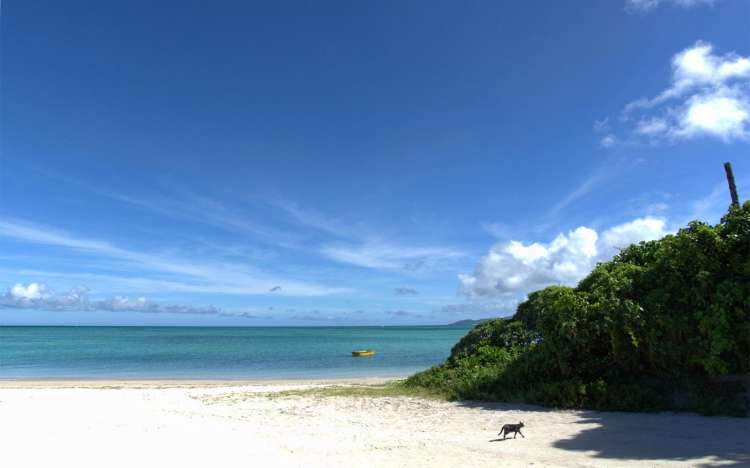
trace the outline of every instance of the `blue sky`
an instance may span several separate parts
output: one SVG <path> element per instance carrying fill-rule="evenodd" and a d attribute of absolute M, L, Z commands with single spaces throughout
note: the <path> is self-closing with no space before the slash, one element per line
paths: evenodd
<path fill-rule="evenodd" d="M 320 325 L 445 323 L 460 319 L 510 314 L 528 292 L 550 284 L 574 284 L 595 265 L 631 242 L 659 237 L 694 219 L 716 222 L 728 205 L 722 162 L 732 161 L 741 196 L 750 192 L 750 0 L 653 0 L 485 2 L 144 2 L 20 1 L 2 2 L 2 143 L 0 159 L 0 324 Z"/>

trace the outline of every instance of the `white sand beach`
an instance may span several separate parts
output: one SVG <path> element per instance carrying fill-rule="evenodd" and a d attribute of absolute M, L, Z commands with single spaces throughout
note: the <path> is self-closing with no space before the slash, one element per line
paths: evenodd
<path fill-rule="evenodd" d="M 750 418 L 703 417 L 690 414 L 644 414 L 554 410 L 529 406 L 438 401 L 401 397 L 334 397 L 315 395 L 274 395 L 274 392 L 352 383 L 340 382 L 0 382 L 0 467 L 260 467 L 264 466 L 315 467 L 397 467 L 620 466 L 750 466 Z M 523 421 L 525 438 L 498 440 L 497 434 L 502 424 Z"/>

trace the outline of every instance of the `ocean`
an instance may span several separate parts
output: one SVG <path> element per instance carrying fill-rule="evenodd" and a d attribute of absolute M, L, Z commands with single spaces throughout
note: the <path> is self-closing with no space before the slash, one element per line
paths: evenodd
<path fill-rule="evenodd" d="M 0 379 L 205 379 L 210 380 L 387 377 L 405 376 L 440 363 L 449 355 L 451 347 L 468 331 L 469 327 L 425 326 L 396 326 L 390 327 L 84 327 L 0 327 Z M 352 357 L 351 351 L 364 348 L 373 349 L 377 352 L 373 357 Z"/>

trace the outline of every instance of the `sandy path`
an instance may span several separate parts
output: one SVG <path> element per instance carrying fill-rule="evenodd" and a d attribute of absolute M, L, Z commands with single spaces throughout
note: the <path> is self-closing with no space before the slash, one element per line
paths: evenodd
<path fill-rule="evenodd" d="M 224 384 L 65 384 L 0 384 L 0 418 L 0 466 L 17 467 L 67 466 L 86 467 L 214 466 L 219 467 L 302 466 L 350 467 L 355 466 L 468 466 L 750 466 L 750 418 L 709 418 L 686 414 L 640 414 L 556 411 L 535 407 L 440 402 L 398 397 L 375 398 L 302 396 L 268 397 L 268 392 L 313 386 L 322 383 Z M 523 420 L 525 438 L 495 442 L 500 425 Z"/>

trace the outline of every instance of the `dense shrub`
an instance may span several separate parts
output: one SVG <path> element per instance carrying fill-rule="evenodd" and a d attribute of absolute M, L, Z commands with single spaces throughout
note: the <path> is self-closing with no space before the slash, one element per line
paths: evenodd
<path fill-rule="evenodd" d="M 708 414 L 740 414 L 748 410 L 742 391 L 716 382 L 717 376 L 750 374 L 750 201 L 740 207 L 733 207 L 715 227 L 695 221 L 675 234 L 656 241 L 644 242 L 626 247 L 613 260 L 600 264 L 574 288 L 553 286 L 531 293 L 512 318 L 491 320 L 475 327 L 455 345 L 446 363 L 410 377 L 406 384 L 437 389 L 453 398 L 520 401 L 565 407 L 623 410 L 647 410 L 670 409 L 693 410 Z"/>

